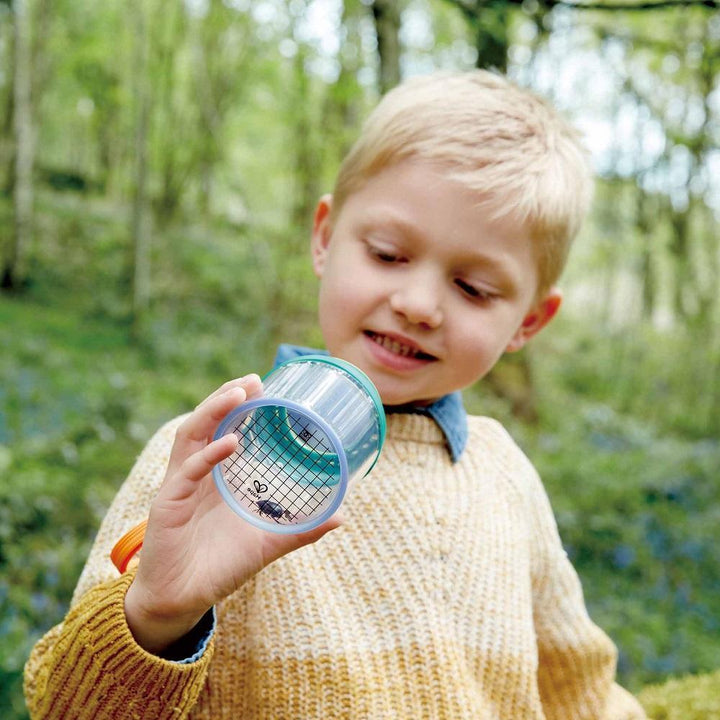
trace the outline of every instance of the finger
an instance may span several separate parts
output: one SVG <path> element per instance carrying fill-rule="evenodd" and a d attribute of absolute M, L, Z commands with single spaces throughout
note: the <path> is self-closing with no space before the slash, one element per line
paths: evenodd
<path fill-rule="evenodd" d="M 281 556 L 306 545 L 316 542 L 326 534 L 342 525 L 344 521 L 344 517 L 341 511 L 338 511 L 326 521 L 317 527 L 305 532 L 292 535 L 276 536 L 282 545 Z"/>
<path fill-rule="evenodd" d="M 206 444 L 208 439 L 215 431 L 220 423 L 228 413 L 246 400 L 246 394 L 243 388 L 236 386 L 231 388 L 224 393 L 213 398 L 197 408 L 184 420 L 177 430 L 168 465 L 168 473 L 172 472 L 178 467 L 192 454 L 198 451 L 202 445 Z"/>
<path fill-rule="evenodd" d="M 197 407 L 201 407 L 211 400 L 223 394 L 236 387 L 241 387 L 245 392 L 247 397 L 251 397 L 257 394 L 262 388 L 262 382 L 259 376 L 253 373 L 245 376 L 233 379 L 225 383 L 203 400 Z"/>
<path fill-rule="evenodd" d="M 237 448 L 239 441 L 236 435 L 230 433 L 210 443 L 199 451 L 189 456 L 182 464 L 178 472 L 173 475 L 171 481 L 167 483 L 168 487 L 164 488 L 166 500 L 184 500 L 196 490 L 198 482 L 211 472 L 214 466 L 229 457 Z"/>
<path fill-rule="evenodd" d="M 172 449 L 168 469 L 168 473 L 181 464 L 190 453 L 197 450 L 197 443 L 204 443 L 214 432 L 218 424 L 228 413 L 247 399 L 258 394 L 262 391 L 262 382 L 258 374 L 251 374 L 227 382 L 202 401 L 177 430 L 175 442 Z M 239 389 L 244 395 L 231 393 Z"/>
<path fill-rule="evenodd" d="M 213 433 L 220 422 L 230 411 L 244 402 L 248 397 L 243 387 L 235 386 L 201 405 L 193 411 L 178 429 L 178 435 L 185 440 L 203 442 Z"/>

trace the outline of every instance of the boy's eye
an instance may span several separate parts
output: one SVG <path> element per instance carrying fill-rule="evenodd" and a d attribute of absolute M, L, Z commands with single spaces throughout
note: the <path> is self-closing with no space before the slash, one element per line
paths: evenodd
<path fill-rule="evenodd" d="M 397 254 L 391 251 L 371 246 L 368 246 L 369 254 L 375 259 L 383 263 L 392 263 L 397 262 L 400 258 Z"/>
<path fill-rule="evenodd" d="M 492 293 L 480 289 L 472 285 L 461 279 L 456 279 L 455 283 L 467 297 L 474 299 L 489 300 L 493 297 Z"/>

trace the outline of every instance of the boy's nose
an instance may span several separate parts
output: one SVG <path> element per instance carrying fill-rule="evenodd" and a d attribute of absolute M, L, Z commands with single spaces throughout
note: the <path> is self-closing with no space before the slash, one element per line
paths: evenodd
<path fill-rule="evenodd" d="M 429 328 L 437 328 L 442 322 L 443 318 L 439 291 L 428 282 L 413 282 L 405 285 L 395 290 L 390 297 L 390 306 L 393 311 L 401 315 L 411 324 L 427 326 Z"/>

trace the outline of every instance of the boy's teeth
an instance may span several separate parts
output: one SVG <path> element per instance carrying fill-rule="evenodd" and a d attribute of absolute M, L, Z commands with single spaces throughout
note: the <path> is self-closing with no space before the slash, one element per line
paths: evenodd
<path fill-rule="evenodd" d="M 405 357 L 414 357 L 419 354 L 411 348 L 389 338 L 381 335 L 373 335 L 372 338 L 375 342 L 392 353 Z"/>

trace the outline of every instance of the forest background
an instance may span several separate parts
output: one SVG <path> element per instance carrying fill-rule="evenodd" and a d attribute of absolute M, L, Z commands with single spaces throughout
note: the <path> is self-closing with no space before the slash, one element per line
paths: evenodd
<path fill-rule="evenodd" d="M 315 345 L 315 283 L 308 260 L 308 233 L 315 199 L 331 188 L 334 171 L 370 107 L 401 78 L 439 68 L 495 67 L 554 102 L 584 132 L 598 177 L 593 214 L 576 246 L 564 279 L 566 301 L 562 316 L 523 353 L 502 362 L 489 378 L 465 394 L 469 410 L 501 418 L 535 462 L 547 485 L 567 551 L 581 575 L 591 615 L 619 645 L 619 680 L 633 691 L 671 677 L 720 669 L 720 483 L 720 14 L 715 0 L 575 3 L 556 0 L 184 0 L 0 0 L 0 700 L 2 718 L 26 718 L 21 689 L 23 664 L 35 639 L 62 618 L 98 523 L 145 440 L 165 420 L 192 407 L 220 382 L 248 371 L 268 371 L 278 341 Z"/>

